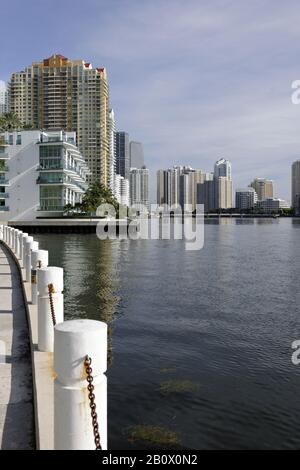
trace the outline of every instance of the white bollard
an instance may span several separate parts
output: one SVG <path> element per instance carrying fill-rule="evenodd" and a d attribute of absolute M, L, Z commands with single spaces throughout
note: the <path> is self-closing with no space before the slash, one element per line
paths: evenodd
<path fill-rule="evenodd" d="M 38 270 L 37 275 L 38 303 L 38 348 L 40 351 L 53 352 L 54 344 L 54 328 L 52 319 L 50 306 L 48 285 L 52 284 L 54 288 L 54 292 L 52 295 L 54 310 L 57 324 L 63 322 L 63 269 L 58 267 L 46 267 Z"/>
<path fill-rule="evenodd" d="M 22 239 L 22 264 L 25 269 L 25 265 L 26 247 L 26 242 L 31 241 L 33 241 L 33 237 L 27 234 L 24 236 L 23 234 Z"/>
<path fill-rule="evenodd" d="M 18 229 L 17 229 L 15 229 L 14 234 L 14 252 L 16 256 L 17 253 L 18 237 L 19 231 Z"/>
<path fill-rule="evenodd" d="M 15 253 L 17 258 L 19 259 L 20 257 L 20 236 L 21 236 L 23 232 L 20 230 L 18 230 L 16 240 L 16 253 Z"/>
<path fill-rule="evenodd" d="M 25 278 L 26 282 L 31 282 L 31 254 L 32 250 L 37 250 L 39 247 L 39 243 L 33 240 L 31 241 L 29 241 L 25 242 Z"/>
<path fill-rule="evenodd" d="M 88 395 L 86 375 L 84 364 L 85 358 L 87 354 L 92 360 L 91 364 L 95 398 L 96 410 L 98 417 L 100 440 L 102 449 L 107 451 L 107 379 L 104 374 L 107 369 L 107 325 L 102 322 L 91 320 L 70 320 L 55 326 L 54 355 L 54 368 L 56 375 L 54 383 L 54 450 L 95 450 L 95 446 L 91 413 Z"/>
<path fill-rule="evenodd" d="M 12 229 L 13 228 L 9 227 L 9 233 L 8 240 L 8 244 L 11 248 L 12 238 Z"/>
<path fill-rule="evenodd" d="M 28 234 L 21 231 L 20 232 L 18 235 L 18 251 L 17 255 L 20 261 L 22 260 L 22 255 L 23 239 L 23 235 L 28 236 Z"/>
<path fill-rule="evenodd" d="M 15 254 L 15 242 L 17 229 L 13 229 L 12 240 L 12 249 Z"/>
<path fill-rule="evenodd" d="M 13 251 L 14 248 L 14 235 L 15 229 L 13 228 L 11 228 L 11 237 L 10 246 Z"/>
<path fill-rule="evenodd" d="M 32 300 L 32 304 L 35 305 L 37 304 L 37 270 L 48 266 L 48 251 L 44 250 L 33 250 L 31 254 L 31 286 Z"/>

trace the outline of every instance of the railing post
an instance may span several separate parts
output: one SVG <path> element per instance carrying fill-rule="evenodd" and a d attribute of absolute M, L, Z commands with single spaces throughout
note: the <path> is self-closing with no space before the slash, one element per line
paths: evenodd
<path fill-rule="evenodd" d="M 17 252 L 17 239 L 19 230 L 18 229 L 14 229 L 13 238 L 13 250 L 16 255 Z"/>
<path fill-rule="evenodd" d="M 12 242 L 12 229 L 13 228 L 9 227 L 9 237 L 8 244 L 11 248 Z"/>
<path fill-rule="evenodd" d="M 24 268 L 26 269 L 26 243 L 34 240 L 33 239 L 33 238 L 34 237 L 26 235 L 28 236 L 23 236 L 22 243 L 22 263 Z"/>
<path fill-rule="evenodd" d="M 13 250 L 16 256 L 17 252 L 17 243 L 19 231 L 18 229 L 15 229 L 14 234 L 14 243 Z"/>
<path fill-rule="evenodd" d="M 24 268 L 24 240 L 28 237 L 28 233 L 22 233 L 22 234 L 20 238 L 20 256 L 21 264 Z"/>
<path fill-rule="evenodd" d="M 92 360 L 91 364 L 97 417 L 99 426 L 100 442 L 103 450 L 107 450 L 107 380 L 105 374 L 107 367 L 107 327 L 105 323 L 93 320 L 70 320 L 55 326 L 54 355 L 54 368 L 56 375 L 54 386 L 54 450 L 95 450 L 95 445 L 90 405 L 88 395 L 86 375 L 84 364 L 85 359 L 88 355 Z"/>
<path fill-rule="evenodd" d="M 4 240 L 4 225 L 0 225 L 0 240 Z"/>
<path fill-rule="evenodd" d="M 53 307 L 57 324 L 63 322 L 63 293 L 62 295 L 63 287 L 63 269 L 58 267 L 46 267 L 38 270 L 37 274 L 38 304 L 38 348 L 40 351 L 53 352 L 54 344 L 54 327 L 51 313 L 51 309 L 49 295 L 49 290 L 48 286 L 52 283 L 54 290 L 52 297 Z"/>
<path fill-rule="evenodd" d="M 31 282 L 31 254 L 32 250 L 37 250 L 39 247 L 39 245 L 37 241 L 31 240 L 26 242 L 25 243 L 25 276 L 26 282 Z"/>
<path fill-rule="evenodd" d="M 23 235 L 27 236 L 29 235 L 23 232 L 21 230 L 18 235 L 18 252 L 17 254 L 18 258 L 20 261 L 21 263 L 22 257 L 22 253 L 23 239 Z"/>
<path fill-rule="evenodd" d="M 32 304 L 35 305 L 37 304 L 37 270 L 48 266 L 48 251 L 44 250 L 33 250 L 31 254 L 31 286 L 32 300 Z"/>

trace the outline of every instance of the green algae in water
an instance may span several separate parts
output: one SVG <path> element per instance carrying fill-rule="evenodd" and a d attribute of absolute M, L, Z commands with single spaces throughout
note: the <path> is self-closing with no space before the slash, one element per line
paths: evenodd
<path fill-rule="evenodd" d="M 159 372 L 162 373 L 172 373 L 176 372 L 176 367 L 162 367 L 164 368 L 160 368 Z"/>
<path fill-rule="evenodd" d="M 175 380 L 170 380 L 162 382 L 160 385 L 160 392 L 165 395 L 167 394 L 174 393 L 180 393 L 197 390 L 199 387 L 199 385 L 191 381 L 186 379 L 187 380 L 173 379 Z"/>
<path fill-rule="evenodd" d="M 163 445 L 175 445 L 180 443 L 178 435 L 174 432 L 166 428 L 160 426 L 150 425 L 138 425 L 131 428 L 130 433 L 129 440 L 133 442 L 138 441 L 144 441 L 148 442 L 152 444 Z"/>

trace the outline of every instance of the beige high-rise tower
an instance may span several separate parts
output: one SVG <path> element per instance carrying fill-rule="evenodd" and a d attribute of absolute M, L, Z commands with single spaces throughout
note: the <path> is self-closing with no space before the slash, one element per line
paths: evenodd
<path fill-rule="evenodd" d="M 110 176 L 109 153 L 109 90 L 106 72 L 106 68 L 93 68 L 91 64 L 81 60 L 70 60 L 58 53 L 40 62 L 34 63 L 23 71 L 15 73 L 11 76 L 9 91 L 10 99 L 10 110 L 18 115 L 22 123 L 31 125 L 41 129 L 63 129 L 67 131 L 76 131 L 78 147 L 86 160 L 92 173 L 89 181 L 99 181 L 108 187 Z"/>
<path fill-rule="evenodd" d="M 274 196 L 273 182 L 274 181 L 263 178 L 257 178 L 249 185 L 256 191 L 258 199 L 259 200 L 264 200 L 268 198 L 273 198 Z"/>

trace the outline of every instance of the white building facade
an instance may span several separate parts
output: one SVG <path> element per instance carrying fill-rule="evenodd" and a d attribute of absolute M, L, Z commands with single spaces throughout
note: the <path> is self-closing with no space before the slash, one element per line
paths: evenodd
<path fill-rule="evenodd" d="M 128 207 L 130 203 L 130 199 L 129 182 L 127 179 L 122 176 L 116 173 L 115 178 L 115 196 L 119 204 L 123 205 Z"/>
<path fill-rule="evenodd" d="M 8 94 L 8 88 L 6 82 L 0 80 L 0 115 L 8 112 L 9 111 Z"/>
<path fill-rule="evenodd" d="M 28 130 L 24 131 L 4 132 L 0 138 L 0 164 L 3 170 L 0 174 L 0 220 L 32 220 L 38 217 L 49 216 L 61 216 L 66 205 L 80 203 L 87 186 L 86 180 L 89 170 L 83 157 L 76 146 L 76 132 Z"/>

